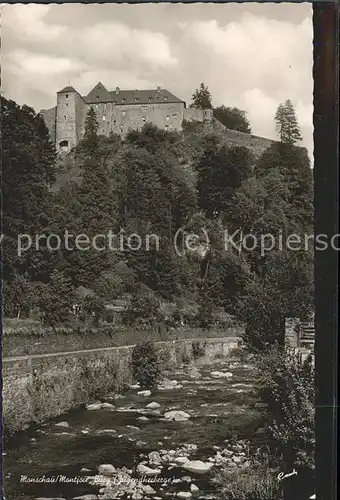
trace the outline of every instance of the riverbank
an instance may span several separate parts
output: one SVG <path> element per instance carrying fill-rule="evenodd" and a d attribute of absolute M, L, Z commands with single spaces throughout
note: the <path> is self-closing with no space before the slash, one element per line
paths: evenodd
<path fill-rule="evenodd" d="M 26 429 L 29 425 L 40 423 L 88 403 L 93 398 L 104 397 L 114 391 L 120 391 L 132 383 L 132 377 L 130 364 L 133 345 L 118 347 L 112 347 L 36 355 L 20 356 L 3 359 L 3 425 L 6 436 Z M 195 361 L 199 364 L 208 365 L 219 356 L 223 357 L 238 345 L 239 337 L 226 337 L 228 338 L 185 339 L 156 343 L 162 363 L 163 370 L 178 366 L 185 360 L 191 360 L 195 357 L 194 352 L 193 342 L 198 343 L 202 348 L 201 357 Z"/>
<path fill-rule="evenodd" d="M 30 500 L 55 498 L 69 500 L 79 497 L 85 500 L 123 498 L 167 498 L 171 495 L 180 498 L 218 498 L 218 487 L 212 479 L 222 469 L 237 471 L 246 469 L 249 465 L 249 457 L 253 450 L 263 443 L 263 411 L 257 403 L 257 394 L 253 368 L 249 363 L 230 355 L 230 350 L 228 355 L 211 356 L 209 365 L 202 359 L 190 364 L 178 363 L 177 367 L 163 372 L 163 381 L 150 393 L 145 393 L 135 384 L 120 392 L 114 391 L 104 399 L 96 397 L 91 400 L 91 406 L 78 408 L 42 425 L 29 429 L 7 443 L 4 470 L 7 498 L 14 499 Z M 36 482 L 32 481 L 44 475 L 46 481 Z M 22 475 L 27 478 L 20 482 Z"/>

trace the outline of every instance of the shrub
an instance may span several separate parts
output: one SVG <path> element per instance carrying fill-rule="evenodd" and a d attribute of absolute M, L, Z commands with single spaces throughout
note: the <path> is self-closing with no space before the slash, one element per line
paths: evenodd
<path fill-rule="evenodd" d="M 192 355 L 193 359 L 197 359 L 204 356 L 205 354 L 206 343 L 203 344 L 203 345 L 198 341 L 193 341 L 192 344 Z"/>
<path fill-rule="evenodd" d="M 247 468 L 221 472 L 217 477 L 216 481 L 220 486 L 220 499 L 227 500 L 279 500 L 283 499 L 283 494 L 280 483 L 277 479 L 277 472 L 257 465 L 253 465 Z"/>
<path fill-rule="evenodd" d="M 190 364 L 191 358 L 190 360 L 190 356 L 186 353 L 185 352 L 182 356 L 182 362 L 185 366 L 186 365 Z"/>
<path fill-rule="evenodd" d="M 135 346 L 132 353 L 132 370 L 133 378 L 143 387 L 153 387 L 156 385 L 160 375 L 160 367 L 158 353 L 154 343 L 150 341 L 147 341 Z"/>
<path fill-rule="evenodd" d="M 257 360 L 260 388 L 260 394 L 263 400 L 268 403 L 268 414 L 270 421 L 269 430 L 273 437 L 287 467 L 295 468 L 301 471 L 312 471 L 314 467 L 315 437 L 315 424 L 314 420 L 315 414 L 314 402 L 315 392 L 314 369 L 311 356 L 304 360 L 292 350 L 272 348 L 266 355 L 260 356 Z"/>

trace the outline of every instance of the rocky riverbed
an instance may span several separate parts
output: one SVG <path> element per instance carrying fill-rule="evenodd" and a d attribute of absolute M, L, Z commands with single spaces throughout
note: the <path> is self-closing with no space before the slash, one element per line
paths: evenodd
<path fill-rule="evenodd" d="M 113 394 L 103 400 L 90 402 L 88 406 L 69 413 L 56 420 L 23 433 L 6 445 L 4 460 L 5 492 L 7 500 L 63 500 L 109 500 L 130 498 L 134 500 L 175 498 L 208 500 L 218 498 L 218 492 L 213 480 L 215 474 L 222 468 L 234 469 L 248 466 L 251 447 L 261 442 L 262 409 L 257 405 L 252 366 L 236 359 L 225 359 L 208 366 L 185 365 L 172 372 L 166 373 L 156 390 L 143 390 L 136 383 L 121 394 Z"/>

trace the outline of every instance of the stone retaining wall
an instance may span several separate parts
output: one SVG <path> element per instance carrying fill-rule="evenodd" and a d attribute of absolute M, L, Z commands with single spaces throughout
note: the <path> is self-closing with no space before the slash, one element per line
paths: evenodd
<path fill-rule="evenodd" d="M 4 428 L 7 435 L 24 429 L 33 423 L 39 423 L 94 400 L 121 389 L 132 382 L 130 362 L 133 345 L 120 347 L 114 347 L 68 352 L 21 356 L 3 359 L 3 418 Z M 196 359 L 197 363 L 209 363 L 218 356 L 223 356 L 238 345 L 239 337 L 209 339 L 187 339 L 155 343 L 159 349 L 163 368 L 171 368 L 183 362 L 184 357 L 193 359 L 192 343 L 197 341 L 203 348 L 204 355 Z"/>

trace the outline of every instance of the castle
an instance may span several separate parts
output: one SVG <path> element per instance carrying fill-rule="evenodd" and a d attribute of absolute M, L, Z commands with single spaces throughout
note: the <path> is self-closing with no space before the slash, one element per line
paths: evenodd
<path fill-rule="evenodd" d="M 80 141 L 83 134 L 86 115 L 88 111 L 92 106 L 96 113 L 98 124 L 98 134 L 108 136 L 112 133 L 118 134 L 123 137 L 131 130 L 141 129 L 145 123 L 152 123 L 161 129 L 170 131 L 181 130 L 183 120 L 204 122 L 213 120 L 212 109 L 205 109 L 187 108 L 186 103 L 165 89 L 158 88 L 154 90 L 122 90 L 118 87 L 113 91 L 108 91 L 100 81 L 86 96 L 82 96 L 70 85 L 57 92 L 57 105 L 50 109 L 40 111 L 49 130 L 51 138 L 55 145 L 57 152 L 68 152 Z"/>

